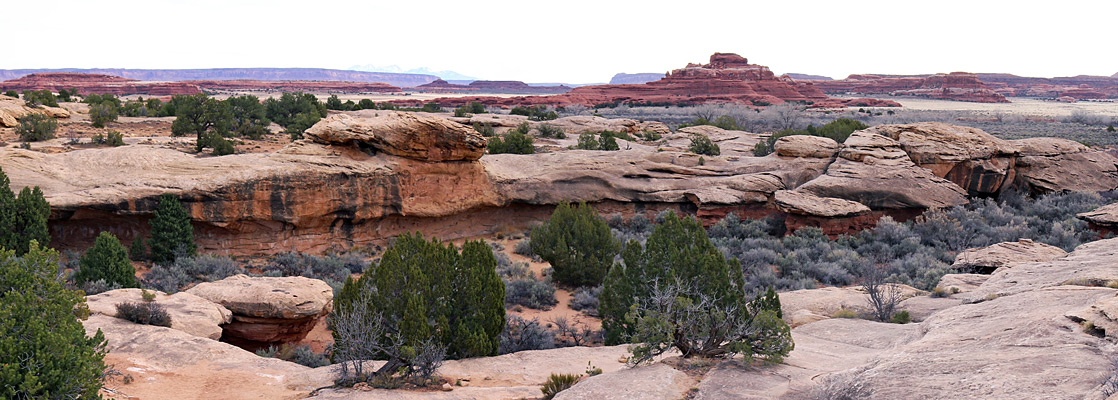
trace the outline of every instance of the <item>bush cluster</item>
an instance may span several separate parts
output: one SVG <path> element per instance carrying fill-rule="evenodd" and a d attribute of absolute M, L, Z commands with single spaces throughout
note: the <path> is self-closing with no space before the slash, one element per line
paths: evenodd
<path fill-rule="evenodd" d="M 258 356 L 270 358 L 276 358 L 306 366 L 311 368 L 315 368 L 330 365 L 330 360 L 325 354 L 315 353 L 308 344 L 303 344 L 294 345 L 286 343 L 278 346 L 273 345 L 255 352 Z"/>
<path fill-rule="evenodd" d="M 533 277 L 514 279 L 505 281 L 506 292 L 505 295 L 505 303 L 510 306 L 522 306 L 534 309 L 547 310 L 557 304 L 555 297 L 555 286 L 550 282 L 537 279 Z"/>
<path fill-rule="evenodd" d="M 23 91 L 22 94 L 26 105 L 33 107 L 42 105 L 43 106 L 58 107 L 57 97 L 49 90 L 39 90 L 37 91 Z"/>
<path fill-rule="evenodd" d="M 23 255 L 29 251 L 31 242 L 37 242 L 44 246 L 48 244 L 50 239 L 47 223 L 50 213 L 50 206 L 38 186 L 32 187 L 24 187 L 17 196 L 10 188 L 10 182 L 6 174 L 0 168 L 0 248 L 14 251 L 17 256 Z"/>
<path fill-rule="evenodd" d="M 285 131 L 289 133 L 293 139 L 302 139 L 302 133 L 327 115 L 326 105 L 321 102 L 312 94 L 298 92 L 294 93 L 285 93 L 278 98 L 269 98 L 264 103 L 265 112 L 264 117 L 285 128 Z"/>
<path fill-rule="evenodd" d="M 129 259 L 127 251 L 115 236 L 107 232 L 101 232 L 93 244 L 80 259 L 80 267 L 73 277 L 76 284 L 81 286 L 89 282 L 103 281 L 110 285 L 118 285 L 122 287 L 139 287 L 138 280 L 134 277 L 136 272 Z"/>
<path fill-rule="evenodd" d="M 558 118 L 558 114 L 554 111 L 549 111 L 545 106 L 534 106 L 530 107 L 516 106 L 510 110 L 510 115 L 520 115 L 527 116 L 530 120 L 541 121 L 553 120 Z"/>
<path fill-rule="evenodd" d="M 153 301 L 145 301 L 141 302 L 129 302 L 121 303 L 116 305 L 117 317 L 123 319 L 139 324 L 152 325 L 156 326 L 171 327 L 172 323 L 172 319 L 163 306 Z"/>
<path fill-rule="evenodd" d="M 622 245 L 613 237 L 605 220 L 590 206 L 583 202 L 576 206 L 563 202 L 557 207 L 548 221 L 532 230 L 530 242 L 532 252 L 551 264 L 554 271 L 552 278 L 558 283 L 575 287 L 582 286 L 598 286 L 602 281 Z"/>
<path fill-rule="evenodd" d="M 544 326 L 536 319 L 528 320 L 516 315 L 508 315 L 506 326 L 499 338 L 499 354 L 506 354 L 528 350 L 542 350 L 555 348 L 556 342 L 555 334 Z"/>
<path fill-rule="evenodd" d="M 16 128 L 16 132 L 22 141 L 27 142 L 41 141 L 53 138 L 58 126 L 56 119 L 40 113 L 31 113 L 20 119 Z"/>
<path fill-rule="evenodd" d="M 196 283 L 217 281 L 230 276 L 246 273 L 244 269 L 236 262 L 228 257 L 215 255 L 203 255 L 194 257 L 185 256 L 176 258 L 173 262 L 153 265 L 151 269 L 143 278 L 142 287 L 161 291 L 167 293 L 175 293 L 186 287 Z"/>
<path fill-rule="evenodd" d="M 709 137 L 699 134 L 693 134 L 690 138 L 690 142 L 689 151 L 695 154 L 711 156 L 715 156 L 720 155 L 720 147 L 712 141 Z"/>
<path fill-rule="evenodd" d="M 754 156 L 764 156 L 770 154 L 774 151 L 774 145 L 777 140 L 782 137 L 796 135 L 806 135 L 824 137 L 830 138 L 839 143 L 844 143 L 847 138 L 854 132 L 868 128 L 868 125 L 860 121 L 848 118 L 839 118 L 818 128 L 810 124 L 804 130 L 786 129 L 773 133 L 767 140 L 759 142 L 754 148 Z"/>
<path fill-rule="evenodd" d="M 493 137 L 488 140 L 488 149 L 490 154 L 533 154 L 535 151 L 532 137 L 528 136 L 529 126 L 525 123 L 512 130 L 501 137 Z"/>

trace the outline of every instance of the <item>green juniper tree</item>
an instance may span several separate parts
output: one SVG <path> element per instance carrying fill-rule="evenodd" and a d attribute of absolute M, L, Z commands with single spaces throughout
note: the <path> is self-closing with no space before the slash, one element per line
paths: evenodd
<path fill-rule="evenodd" d="M 0 168 L 0 247 L 15 251 L 16 256 L 27 253 L 31 241 L 47 244 L 50 240 L 47 222 L 50 214 L 50 207 L 39 187 L 24 187 L 17 198 L 11 190 L 9 179 Z"/>
<path fill-rule="evenodd" d="M 93 246 L 87 250 L 80 260 L 80 269 L 74 276 L 74 280 L 79 286 L 89 282 L 104 281 L 111 285 L 116 283 L 122 287 L 138 287 L 138 283 L 135 277 L 135 270 L 129 261 L 128 252 L 115 236 L 107 232 L 101 232 L 95 241 Z"/>
<path fill-rule="evenodd" d="M 196 250 L 190 216 L 177 198 L 169 194 L 163 194 L 150 222 L 151 229 L 150 246 L 152 262 L 161 263 L 167 263 L 172 261 L 179 255 L 193 256 Z"/>
<path fill-rule="evenodd" d="M 557 207 L 548 221 L 532 230 L 530 243 L 533 253 L 550 263 L 554 271 L 552 276 L 555 281 L 570 286 L 597 286 L 601 283 L 621 247 L 621 243 L 614 238 L 606 221 L 591 207 L 585 203 L 580 203 L 576 207 L 564 202 Z"/>

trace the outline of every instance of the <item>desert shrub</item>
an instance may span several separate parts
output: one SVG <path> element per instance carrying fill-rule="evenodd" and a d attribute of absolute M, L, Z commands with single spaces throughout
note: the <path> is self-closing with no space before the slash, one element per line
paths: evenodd
<path fill-rule="evenodd" d="M 121 303 L 116 305 L 117 317 L 123 319 L 139 324 L 152 325 L 156 326 L 171 327 L 172 321 L 170 316 L 162 305 L 155 302 L 146 302 L 129 302 Z"/>
<path fill-rule="evenodd" d="M 208 142 L 209 146 L 213 148 L 212 154 L 216 156 L 221 156 L 233 154 L 235 153 L 235 148 L 232 142 L 220 136 L 214 136 Z"/>
<path fill-rule="evenodd" d="M 302 133 L 327 115 L 326 104 L 320 103 L 314 95 L 297 92 L 295 93 L 285 93 L 278 98 L 270 98 L 264 101 L 265 111 L 265 118 L 283 127 L 295 139 L 302 139 Z"/>
<path fill-rule="evenodd" d="M 600 298 L 599 313 L 603 320 L 607 343 L 633 342 L 631 363 L 640 363 L 676 347 L 685 356 L 729 356 L 740 353 L 749 358 L 758 357 L 771 362 L 779 362 L 793 347 L 789 328 L 781 319 L 779 299 L 772 289 L 758 293 L 751 301 L 746 297 L 744 283 L 736 261 L 727 262 L 722 254 L 712 243 L 698 221 L 692 218 L 681 218 L 670 212 L 643 245 L 631 242 L 622 253 L 622 263 L 615 264 L 607 276 Z"/>
<path fill-rule="evenodd" d="M 120 284 L 113 282 L 113 284 L 102 279 L 95 281 L 89 281 L 79 287 L 80 290 L 88 296 L 97 294 L 112 290 L 120 289 L 124 288 Z"/>
<path fill-rule="evenodd" d="M 217 281 L 232 276 L 245 273 L 244 269 L 235 261 L 228 257 L 216 255 L 202 255 L 194 257 L 179 257 L 171 263 L 164 265 L 159 264 L 153 265 L 151 269 L 143 278 L 142 287 L 161 291 L 167 293 L 175 293 L 187 286 L 196 283 Z"/>
<path fill-rule="evenodd" d="M 541 389 L 545 399 L 550 400 L 560 392 L 574 386 L 581 379 L 581 375 L 575 374 L 558 374 L 552 373 L 544 383 Z"/>
<path fill-rule="evenodd" d="M 58 255 L 55 251 L 41 248 L 33 240 L 26 255 L 17 258 L 12 250 L 0 251 L 0 333 L 0 395 L 2 399 L 74 399 L 91 400 L 100 398 L 101 380 L 106 368 L 103 359 L 106 353 L 104 335 L 99 330 L 88 337 L 79 317 L 88 317 L 88 308 L 79 316 L 76 311 L 86 306 L 81 292 L 67 289 L 59 274 Z"/>
<path fill-rule="evenodd" d="M 511 262 L 507 263 L 498 263 L 497 272 L 500 277 L 507 282 L 513 280 L 528 279 L 533 278 L 533 275 L 529 268 L 529 264 L 522 262 L 518 262 L 514 263 Z"/>
<path fill-rule="evenodd" d="M 598 150 L 599 142 L 596 138 L 595 134 L 588 132 L 580 133 L 578 141 L 575 147 L 576 149 L 585 150 Z"/>
<path fill-rule="evenodd" d="M 425 103 L 419 111 L 431 113 L 438 113 L 443 111 L 442 107 L 438 103 L 434 102 Z"/>
<path fill-rule="evenodd" d="M 106 131 L 106 135 L 102 143 L 97 143 L 107 145 L 113 147 L 118 147 L 124 145 L 123 134 L 118 131 L 110 129 Z M 96 140 L 93 141 L 96 143 Z"/>
<path fill-rule="evenodd" d="M 573 310 L 581 311 L 593 316 L 597 316 L 597 311 L 599 303 L 599 297 L 603 288 L 599 285 L 598 287 L 588 288 L 585 287 L 577 289 L 573 295 L 569 305 Z"/>
<path fill-rule="evenodd" d="M 267 117 L 267 109 L 256 96 L 248 95 L 243 96 L 234 96 L 229 98 L 224 101 L 227 105 L 230 111 L 228 115 L 231 119 L 228 124 L 229 132 L 232 136 L 239 137 L 244 137 L 258 140 L 268 133 L 267 127 L 270 123 Z"/>
<path fill-rule="evenodd" d="M 294 344 L 286 343 L 278 346 L 272 344 L 267 348 L 255 351 L 256 355 L 269 358 L 276 358 L 306 366 L 312 368 L 316 368 L 330 365 L 330 360 L 325 354 L 315 353 L 308 344 Z"/>
<path fill-rule="evenodd" d="M 506 354 L 528 350 L 542 350 L 555 348 L 556 339 L 554 333 L 546 328 L 536 319 L 528 320 L 515 315 L 508 315 L 505 327 L 499 338 L 499 354 Z"/>
<path fill-rule="evenodd" d="M 188 256 L 194 256 L 196 250 L 190 216 L 177 198 L 169 194 L 165 194 L 160 197 L 159 203 L 150 221 L 151 237 L 149 242 L 152 261 L 159 263 L 167 263 L 173 261 L 180 254 Z"/>
<path fill-rule="evenodd" d="M 518 241 L 514 246 L 513 252 L 516 254 L 521 255 L 528 257 L 535 255 L 532 249 L 531 245 L 530 238 L 526 238 L 526 239 Z"/>
<path fill-rule="evenodd" d="M 40 113 L 31 113 L 20 119 L 15 132 L 20 136 L 20 140 L 26 142 L 41 141 L 53 138 L 58 126 L 55 119 Z"/>
<path fill-rule="evenodd" d="M 58 107 L 57 97 L 49 90 L 39 90 L 37 91 L 23 91 L 23 98 L 28 106 L 34 107 L 42 105 L 43 106 Z"/>
<path fill-rule="evenodd" d="M 515 130 L 500 137 L 494 137 L 489 139 L 488 144 L 489 154 L 533 154 L 535 151 L 533 145 L 533 140 L 530 136 Z"/>
<path fill-rule="evenodd" d="M 497 354 L 498 338 L 505 325 L 504 286 L 496 272 L 496 261 L 489 246 L 480 241 L 467 241 L 460 252 L 453 244 L 445 246 L 436 240 L 428 241 L 418 234 L 400 236 L 384 254 L 379 265 L 356 281 L 349 277 L 335 299 L 335 317 L 332 323 L 335 341 L 335 361 L 343 363 L 341 381 L 391 377 L 403 369 L 407 376 L 433 371 L 431 363 L 441 362 L 442 356 L 461 358 Z M 388 362 L 372 374 L 362 377 L 361 360 L 371 359 L 370 355 Z"/>
<path fill-rule="evenodd" d="M 193 278 L 186 273 L 182 268 L 171 265 L 167 266 L 156 264 L 150 270 L 143 278 L 142 283 L 142 287 L 161 291 L 169 294 L 177 292 L 189 284 L 193 283 Z"/>
<path fill-rule="evenodd" d="M 690 140 L 690 144 L 689 151 L 696 154 L 712 156 L 716 156 L 720 154 L 720 149 L 718 145 L 712 142 L 709 138 L 704 135 L 696 134 L 692 134 Z"/>
<path fill-rule="evenodd" d="M 114 110 L 122 107 L 122 101 L 113 94 L 97 94 L 91 93 L 84 96 L 82 102 L 90 105 L 99 104 L 109 104 Z"/>
<path fill-rule="evenodd" d="M 261 269 L 265 272 L 273 272 L 280 276 L 301 276 L 314 279 L 319 279 L 329 283 L 342 283 L 354 272 L 350 269 L 358 267 L 353 262 L 349 265 L 341 258 L 335 255 L 329 255 L 322 257 L 303 253 L 290 252 L 277 255 Z M 365 266 L 362 261 L 361 268 Z"/>
<path fill-rule="evenodd" d="M 615 136 L 600 134 L 599 137 L 597 150 L 608 151 L 615 151 L 621 149 L 616 141 Z"/>
<path fill-rule="evenodd" d="M 911 317 L 908 311 L 900 311 L 895 313 L 890 320 L 891 323 L 898 324 L 907 324 L 911 322 Z"/>
<path fill-rule="evenodd" d="M 90 105 L 89 114 L 92 126 L 96 128 L 104 128 L 106 123 L 116 121 L 118 118 L 117 108 L 110 103 L 96 103 Z"/>
<path fill-rule="evenodd" d="M 638 134 L 639 138 L 645 141 L 656 141 L 662 139 L 662 134 L 652 131 L 645 131 Z"/>
<path fill-rule="evenodd" d="M 555 286 L 548 281 L 538 280 L 533 277 L 523 279 L 515 279 L 506 282 L 505 303 L 510 306 L 518 305 L 534 309 L 546 310 L 557 304 L 555 297 Z"/>
<path fill-rule="evenodd" d="M 80 269 L 74 276 L 75 283 L 80 286 L 90 281 L 103 280 L 112 284 L 118 284 L 123 287 L 139 287 L 138 283 L 135 277 L 135 269 L 130 263 L 127 251 L 115 236 L 107 232 L 101 232 L 95 241 L 92 247 L 87 250 L 80 260 Z"/>
<path fill-rule="evenodd" d="M 620 243 L 612 236 L 611 231 L 605 220 L 589 205 L 582 203 L 576 206 L 563 202 L 557 207 L 548 221 L 532 230 L 530 243 L 533 251 L 554 268 L 554 280 L 561 284 L 573 286 L 597 286 L 601 283 L 620 248 Z"/>
<path fill-rule="evenodd" d="M 9 90 L 5 92 L 4 91 L 4 95 L 12 98 L 19 98 L 19 94 L 14 90 Z"/>
<path fill-rule="evenodd" d="M 545 106 L 534 106 L 530 107 L 516 106 L 510 110 L 510 115 L 521 115 L 528 116 L 529 120 L 540 121 L 554 120 L 558 118 L 558 114 L 554 111 L 549 111 Z"/>
<path fill-rule="evenodd" d="M 50 237 L 47 224 L 50 213 L 50 206 L 38 186 L 32 187 L 25 186 L 17 195 L 10 190 L 10 182 L 6 174 L 0 168 L 0 248 L 13 250 L 17 256 L 25 254 L 29 250 L 31 241 L 39 242 L 44 246 L 49 243 Z"/>
<path fill-rule="evenodd" d="M 538 126 L 537 129 L 540 137 L 562 139 L 566 138 L 566 135 L 560 127 L 551 124 L 543 123 Z"/>
<path fill-rule="evenodd" d="M 473 122 L 472 125 L 473 128 L 484 137 L 492 137 L 496 136 L 495 132 L 491 124 L 487 122 L 488 123 L 483 123 Z"/>
<path fill-rule="evenodd" d="M 453 115 L 456 117 L 468 117 L 472 116 L 467 105 L 463 105 L 454 109 Z"/>
<path fill-rule="evenodd" d="M 679 124 L 679 128 L 694 126 L 708 125 L 727 130 L 744 130 L 738 123 L 736 119 L 728 115 L 722 115 L 716 118 L 711 119 L 712 115 L 700 115 L 688 123 Z"/>

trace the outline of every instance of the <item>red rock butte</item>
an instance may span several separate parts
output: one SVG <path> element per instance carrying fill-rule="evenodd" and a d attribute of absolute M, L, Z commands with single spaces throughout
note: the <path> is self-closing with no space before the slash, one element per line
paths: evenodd
<path fill-rule="evenodd" d="M 532 86 L 520 81 L 475 81 L 465 85 L 451 83 L 441 79 L 429 83 L 415 87 L 414 90 L 423 92 L 434 93 L 494 93 L 517 94 L 556 94 L 570 92 L 572 88 L 564 85 L 554 86 Z"/>
<path fill-rule="evenodd" d="M 826 93 L 861 94 L 885 94 L 899 96 L 925 97 L 935 99 L 987 103 L 1002 103 L 1009 102 L 1004 95 L 993 90 L 980 80 L 976 74 L 963 72 L 954 72 L 949 74 L 940 74 L 916 76 L 889 76 L 854 74 L 843 80 L 827 81 L 816 81 L 816 85 Z"/>
<path fill-rule="evenodd" d="M 868 106 L 901 106 L 896 102 L 874 99 L 836 99 L 827 96 L 811 82 L 798 81 L 786 76 L 777 76 L 766 66 L 750 64 L 747 59 L 736 54 L 716 53 L 711 56 L 708 65 L 690 64 L 683 68 L 672 71 L 659 80 L 642 84 L 600 85 L 578 87 L 565 94 L 549 96 L 533 96 L 506 98 L 484 97 L 444 98 L 435 100 L 440 104 L 453 106 L 475 101 L 493 105 L 569 105 L 576 104 L 585 106 L 626 103 L 632 104 L 683 105 L 719 102 L 748 104 L 760 106 L 797 102 L 819 107 Z M 416 103 L 416 101 L 405 101 L 401 103 Z"/>
<path fill-rule="evenodd" d="M 201 94 L 202 90 L 198 86 L 184 82 L 155 82 L 141 81 L 109 75 L 74 73 L 34 73 L 15 79 L 0 82 L 0 91 L 49 90 L 56 93 L 62 90 L 76 89 L 80 95 L 95 94 L 103 94 L 124 95 L 139 94 L 159 96 L 186 95 Z"/>

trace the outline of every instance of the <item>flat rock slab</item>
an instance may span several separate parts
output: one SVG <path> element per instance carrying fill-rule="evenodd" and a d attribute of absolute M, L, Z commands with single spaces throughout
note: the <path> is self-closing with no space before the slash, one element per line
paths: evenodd
<path fill-rule="evenodd" d="M 175 329 L 197 336 L 215 340 L 219 339 L 222 334 L 222 325 L 232 321 L 232 312 L 221 305 L 189 293 L 181 292 L 170 295 L 157 291 L 149 291 L 156 296 L 154 302 L 164 307 L 171 318 L 171 328 Z M 98 313 L 113 317 L 117 316 L 116 305 L 123 303 L 137 303 L 144 302 L 141 289 L 117 289 L 86 297 L 86 301 L 92 313 Z"/>
<path fill-rule="evenodd" d="M 1004 242 L 981 248 L 969 249 L 959 253 L 954 260 L 952 267 L 958 270 L 973 270 L 977 272 L 989 274 L 999 268 L 1010 267 L 1019 263 L 1045 261 L 1065 257 L 1068 253 L 1057 247 L 1027 239 L 1021 239 L 1015 242 Z"/>
<path fill-rule="evenodd" d="M 586 378 L 570 388 L 559 393 L 554 399 L 561 400 L 596 399 L 609 400 L 642 400 L 649 399 L 676 400 L 682 398 L 697 382 L 686 374 L 665 364 L 656 363 L 651 365 L 632 368 Z"/>
<path fill-rule="evenodd" d="M 981 274 L 945 274 L 940 280 L 936 287 L 943 289 L 949 293 L 955 288 L 961 293 L 972 291 L 982 285 L 989 277 L 989 275 Z"/>
<path fill-rule="evenodd" d="M 1118 226 L 1118 203 L 1113 203 L 1098 208 L 1092 211 L 1077 214 L 1077 217 L 1084 220 L 1101 226 L 1105 226 L 1109 227 Z"/>
<path fill-rule="evenodd" d="M 218 281 L 200 283 L 186 292 L 222 305 L 229 309 L 236 315 L 264 318 L 293 319 L 323 315 L 331 311 L 333 296 L 332 288 L 321 280 L 302 277 L 250 277 L 246 275 L 237 275 Z"/>
<path fill-rule="evenodd" d="M 370 146 L 379 151 L 398 156 L 432 162 L 466 160 L 470 161 L 479 159 L 485 152 L 486 140 L 473 128 L 450 120 L 425 113 L 382 111 L 363 111 L 350 114 L 332 114 L 305 131 L 305 135 L 317 143 L 347 145 L 356 144 Z"/>

